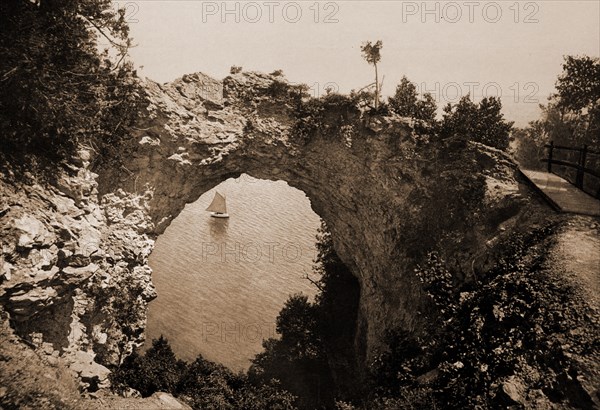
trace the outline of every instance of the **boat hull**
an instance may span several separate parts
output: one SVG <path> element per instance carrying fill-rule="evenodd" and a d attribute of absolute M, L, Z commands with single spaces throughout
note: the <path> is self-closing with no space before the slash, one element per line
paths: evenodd
<path fill-rule="evenodd" d="M 229 215 L 226 213 L 221 213 L 211 212 L 211 217 L 218 218 L 229 218 Z"/>

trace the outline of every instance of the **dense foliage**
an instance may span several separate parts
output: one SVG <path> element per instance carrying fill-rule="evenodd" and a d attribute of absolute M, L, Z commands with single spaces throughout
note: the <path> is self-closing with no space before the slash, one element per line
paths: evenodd
<path fill-rule="evenodd" d="M 588 145 L 591 150 L 600 152 L 600 58 L 584 56 L 580 57 L 572 56 L 566 56 L 563 65 L 563 71 L 558 77 L 556 87 L 558 92 L 550 97 L 547 104 L 541 106 L 542 114 L 540 119 L 529 123 L 527 127 L 516 130 L 513 136 L 516 158 L 522 166 L 535 169 L 544 167 L 541 159 L 548 157 L 544 146 L 552 141 L 557 145 L 576 147 Z M 579 152 L 555 151 L 555 159 L 576 163 L 579 159 Z M 592 194 L 600 193 L 600 180 L 591 177 L 586 180 L 586 190 Z M 586 167 L 600 172 L 600 156 L 588 155 Z M 552 170 L 574 182 L 574 171 L 570 168 L 563 168 L 556 166 Z"/>
<path fill-rule="evenodd" d="M 335 93 L 331 93 L 317 99 L 310 99 L 306 101 L 301 101 L 295 112 L 296 120 L 292 133 L 300 141 L 306 142 L 317 135 L 329 139 L 340 138 L 344 138 L 345 130 L 352 129 L 353 125 L 359 117 L 360 113 L 357 107 L 357 100 L 353 98 Z"/>
<path fill-rule="evenodd" d="M 86 143 L 100 151 L 108 150 L 125 135 L 127 127 L 134 119 L 140 103 L 139 91 L 135 73 L 126 57 L 130 43 L 124 10 L 114 11 L 110 0 L 43 0 L 36 2 L 21 0 L 7 0 L 0 3 L 0 143 L 4 152 L 30 167 L 34 163 L 53 162 L 71 157 L 78 144 Z M 99 51 L 100 44 L 106 44 L 106 49 Z"/>
<path fill-rule="evenodd" d="M 449 103 L 444 109 L 444 114 L 440 126 L 440 132 L 443 137 L 460 136 L 464 136 L 471 140 L 504 150 L 508 148 L 510 132 L 512 128 L 513 122 L 509 122 L 505 120 L 501 111 L 502 107 L 500 99 L 493 97 L 485 97 L 477 104 L 472 101 L 469 95 L 462 98 L 457 104 L 453 105 Z"/>
<path fill-rule="evenodd" d="M 298 397 L 297 405 L 301 408 L 314 409 L 325 403 L 332 401 L 333 386 L 323 344 L 318 329 L 318 314 L 314 305 L 303 295 L 295 295 L 290 297 L 279 314 L 277 321 L 277 333 L 281 335 L 279 339 L 271 338 L 263 342 L 264 352 L 259 353 L 255 358 L 249 372 L 251 380 L 266 382 L 273 379 L 281 381 L 282 386 Z"/>
<path fill-rule="evenodd" d="M 110 375 L 114 390 L 123 391 L 130 387 L 136 389 L 145 397 L 149 396 L 158 391 L 167 392 L 178 397 L 196 409 L 260 409 L 293 409 L 294 396 L 279 387 L 275 381 L 258 385 L 250 383 L 245 375 L 234 373 L 222 365 L 206 360 L 200 355 L 192 364 L 177 359 L 166 339 L 162 337 L 153 341 L 152 346 L 144 355 L 134 354 L 125 359 L 124 363 Z"/>
<path fill-rule="evenodd" d="M 342 369 L 329 367 L 333 357 L 347 358 L 354 356 L 353 343 L 358 305 L 359 287 L 355 279 L 336 254 L 326 225 L 322 223 L 317 239 L 317 257 L 315 263 L 315 274 L 320 278 L 313 283 L 320 289 L 314 303 L 309 302 L 305 295 L 295 295 L 290 297 L 277 318 L 277 332 L 282 336 L 278 339 L 269 339 L 264 342 L 265 351 L 257 355 L 249 372 L 249 378 L 263 382 L 273 379 L 279 380 L 284 388 L 298 396 L 297 405 L 301 408 L 310 409 L 333 406 L 335 397 L 346 397 L 353 394 L 344 389 L 351 388 L 350 384 L 356 380 L 353 366 L 346 366 Z M 334 372 L 338 383 L 333 382 Z"/>
<path fill-rule="evenodd" d="M 577 366 L 565 350 L 577 346 L 576 354 L 589 354 L 596 348 L 597 338 L 566 331 L 582 324 L 581 309 L 574 301 L 572 288 L 565 284 L 557 284 L 557 278 L 549 278 L 544 268 L 553 232 L 559 228 L 551 223 L 528 234 L 514 234 L 505 241 L 503 251 L 494 267 L 475 282 L 458 286 L 454 283 L 446 262 L 436 253 L 431 253 L 427 262 L 417 269 L 417 274 L 441 314 L 439 318 L 432 320 L 427 340 L 420 340 L 403 331 L 390 332 L 389 347 L 373 364 L 373 388 L 376 396 L 364 406 L 368 408 L 497 408 L 525 403 L 527 393 L 523 386 L 533 386 L 554 402 L 584 408 L 592 406 L 591 399 L 573 386 L 565 387 L 570 379 L 578 375 Z"/>
<path fill-rule="evenodd" d="M 402 116 L 424 121 L 429 124 L 435 124 L 436 118 L 437 105 L 434 98 L 430 93 L 426 93 L 419 98 L 416 85 L 403 76 L 400 83 L 396 88 L 395 94 L 387 100 L 391 111 Z"/>

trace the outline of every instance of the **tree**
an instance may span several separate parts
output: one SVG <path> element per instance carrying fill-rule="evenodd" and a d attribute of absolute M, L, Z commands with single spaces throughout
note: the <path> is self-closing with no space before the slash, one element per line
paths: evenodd
<path fill-rule="evenodd" d="M 400 83 L 396 88 L 394 96 L 389 98 L 388 102 L 392 111 L 402 116 L 421 120 L 431 124 L 435 123 L 435 119 L 437 110 L 437 105 L 434 98 L 430 93 L 426 93 L 419 99 L 416 85 L 403 76 Z"/>
<path fill-rule="evenodd" d="M 474 126 L 477 121 L 477 105 L 471 101 L 470 94 L 461 98 L 458 103 L 454 105 L 449 102 L 443 109 L 443 117 L 440 126 L 440 132 L 443 137 L 449 137 L 457 135 L 460 135 L 467 138 L 472 138 L 476 131 Z"/>
<path fill-rule="evenodd" d="M 327 403 L 331 404 L 333 400 L 333 383 L 326 357 L 318 330 L 318 314 L 316 305 L 310 303 L 305 295 L 297 294 L 289 297 L 277 318 L 276 332 L 281 335 L 280 339 L 271 338 L 263 342 L 264 351 L 260 353 L 253 359 L 249 374 L 250 380 L 258 384 L 265 384 L 272 380 L 279 380 L 283 388 L 298 397 L 296 404 L 301 408 L 311 409 L 320 407 Z"/>
<path fill-rule="evenodd" d="M 389 98 L 390 109 L 394 112 L 402 116 L 415 118 L 415 116 L 417 109 L 417 90 L 415 84 L 411 82 L 404 76 L 403 76 L 400 83 L 396 88 L 394 96 Z"/>
<path fill-rule="evenodd" d="M 514 153 L 515 158 L 520 165 L 528 169 L 543 169 L 546 165 L 540 161 L 545 155 L 545 145 L 547 142 L 547 134 L 544 129 L 545 123 L 539 119 L 535 121 L 531 121 L 527 127 L 515 129 L 511 135 L 511 139 L 513 143 Z"/>
<path fill-rule="evenodd" d="M 434 97 L 429 93 L 425 93 L 422 98 L 417 103 L 416 118 L 427 122 L 431 124 L 435 124 L 436 120 L 437 104 Z"/>
<path fill-rule="evenodd" d="M 466 95 L 455 105 L 449 104 L 443 109 L 444 113 L 441 125 L 441 133 L 443 137 L 455 136 L 459 136 L 500 149 L 505 150 L 508 148 L 510 133 L 512 129 L 513 123 L 505 120 L 501 111 L 502 107 L 500 99 L 493 97 L 485 97 L 478 105 L 471 101 L 470 95 Z"/>
<path fill-rule="evenodd" d="M 563 65 L 563 72 L 558 78 L 556 87 L 558 91 L 559 105 L 575 112 L 580 112 L 585 108 L 600 104 L 600 58 L 594 58 L 587 56 L 580 57 L 566 56 Z"/>
<path fill-rule="evenodd" d="M 131 64 L 126 57 L 131 43 L 124 10 L 114 11 L 110 0 L 41 0 L 36 2 L 23 0 L 8 0 L 0 2 L 0 142 L 5 152 L 24 160 L 33 156 L 50 160 L 68 159 L 80 142 L 101 144 L 100 149 L 109 149 L 127 134 L 127 126 L 133 122 L 139 109 L 140 99 L 137 78 Z M 98 48 L 101 41 L 109 45 L 102 52 Z"/>
<path fill-rule="evenodd" d="M 378 71 L 377 64 L 381 58 L 382 41 L 378 40 L 374 45 L 371 41 L 367 42 L 361 46 L 361 49 L 363 57 L 368 63 L 374 66 L 375 72 L 375 89 L 374 108 L 377 109 L 379 108 L 379 96 L 380 92 L 379 88 Z"/>
<path fill-rule="evenodd" d="M 128 357 L 119 368 L 111 374 L 111 383 L 118 389 L 127 386 L 131 387 L 139 391 L 143 397 L 147 397 L 158 391 L 174 392 L 176 387 L 179 382 L 180 376 L 186 368 L 186 363 L 179 360 L 178 361 L 167 340 L 161 334 L 161 337 L 152 341 L 152 347 L 142 356 L 135 353 Z"/>
<path fill-rule="evenodd" d="M 332 405 L 334 396 L 339 399 L 357 398 L 362 387 L 358 378 L 356 364 L 351 358 L 355 355 L 355 339 L 360 287 L 358 281 L 340 259 L 334 249 L 331 235 L 323 220 L 317 235 L 317 255 L 313 269 L 316 275 L 320 275 L 320 279 L 311 281 L 320 290 L 312 304 L 305 295 L 297 294 L 290 297 L 278 315 L 276 329 L 281 339 L 272 338 L 263 342 L 264 351 L 256 356 L 249 371 L 249 378 L 264 383 L 271 379 L 280 380 L 282 387 L 298 397 L 297 405 L 302 408 L 323 408 Z"/>
<path fill-rule="evenodd" d="M 476 135 L 479 142 L 504 150 L 508 148 L 510 134 L 514 122 L 506 122 L 501 111 L 502 107 L 501 100 L 495 97 L 482 98 L 478 108 L 478 121 L 476 124 Z"/>
<path fill-rule="evenodd" d="M 568 145 L 581 145 L 586 144 L 600 147 L 600 58 L 567 56 L 563 65 L 563 72 L 558 78 L 556 87 L 558 92 L 551 101 L 563 114 L 563 118 L 574 126 L 570 141 L 566 141 Z"/>

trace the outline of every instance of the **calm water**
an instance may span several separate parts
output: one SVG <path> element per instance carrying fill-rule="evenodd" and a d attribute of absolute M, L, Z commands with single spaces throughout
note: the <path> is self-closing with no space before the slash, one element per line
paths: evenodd
<path fill-rule="evenodd" d="M 312 297 L 316 290 L 304 276 L 311 270 L 315 252 L 314 246 L 316 232 L 320 222 L 303 192 L 292 188 L 282 181 L 273 182 L 255 179 L 243 174 L 239 179 L 229 179 L 187 206 L 158 240 L 149 262 L 153 270 L 153 279 L 159 297 L 150 303 L 147 330 L 147 344 L 162 333 L 168 338 L 177 355 L 184 360 L 193 360 L 199 353 L 208 359 L 222 363 L 235 370 L 247 369 L 253 356 L 262 350 L 262 339 L 275 336 L 275 318 L 290 294 L 302 292 Z M 215 189 L 226 196 L 229 219 L 212 218 L 204 210 L 212 200 Z"/>

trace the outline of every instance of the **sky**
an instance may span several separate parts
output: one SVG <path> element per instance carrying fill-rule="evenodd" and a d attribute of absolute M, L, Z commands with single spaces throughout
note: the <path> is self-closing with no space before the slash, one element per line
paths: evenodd
<path fill-rule="evenodd" d="M 505 115 L 520 127 L 539 117 L 539 107 L 555 89 L 556 78 L 562 71 L 563 55 L 600 55 L 600 1 L 401 1 L 269 1 L 138 0 L 113 2 L 125 8 L 135 46 L 130 53 L 140 75 L 161 82 L 171 81 L 187 73 L 201 72 L 220 79 L 226 77 L 232 65 L 265 72 L 281 69 L 290 82 L 308 84 L 314 96 L 322 95 L 327 87 L 345 93 L 374 82 L 374 69 L 361 57 L 360 46 L 366 41 L 383 40 L 382 60 L 378 65 L 384 95 L 391 95 L 404 75 L 417 85 L 419 91 L 432 93 L 440 106 L 457 102 L 461 95 L 469 93 L 476 101 L 484 96 L 501 96 Z"/>

